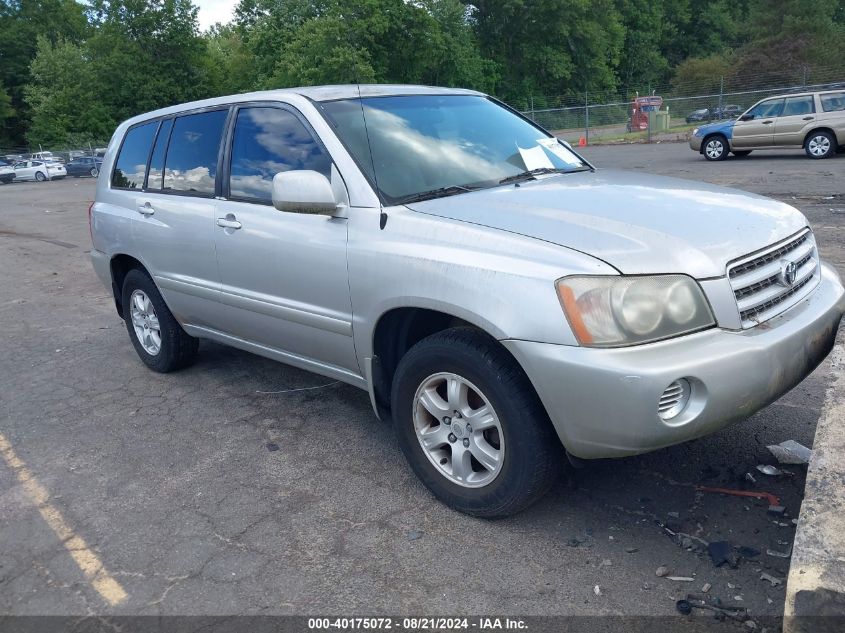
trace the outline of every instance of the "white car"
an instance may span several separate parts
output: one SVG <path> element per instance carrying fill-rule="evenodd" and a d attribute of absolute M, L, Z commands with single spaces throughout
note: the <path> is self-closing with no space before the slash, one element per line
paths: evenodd
<path fill-rule="evenodd" d="M 55 180 L 64 178 L 68 173 L 62 164 L 33 160 L 20 161 L 14 165 L 15 179 L 23 181 L 29 180 L 33 180 L 41 182 L 48 180 Z"/>

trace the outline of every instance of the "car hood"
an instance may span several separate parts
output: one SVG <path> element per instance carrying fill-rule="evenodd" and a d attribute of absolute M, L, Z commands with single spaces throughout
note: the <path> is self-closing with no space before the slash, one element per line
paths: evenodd
<path fill-rule="evenodd" d="M 702 183 L 625 171 L 600 170 L 550 176 L 512 186 L 498 187 L 406 205 L 414 211 L 516 233 L 554 243 L 601 259 L 624 274 L 684 273 L 699 279 L 724 276 L 729 261 L 763 248 L 797 232 L 807 225 L 804 216 L 791 206 L 757 195 Z"/>

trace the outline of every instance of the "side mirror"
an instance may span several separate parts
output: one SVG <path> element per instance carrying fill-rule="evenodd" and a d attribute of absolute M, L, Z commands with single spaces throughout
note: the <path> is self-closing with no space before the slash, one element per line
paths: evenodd
<path fill-rule="evenodd" d="M 331 184 L 328 178 L 318 172 L 310 170 L 293 170 L 278 173 L 274 176 L 272 186 L 272 199 L 273 205 L 278 211 L 288 212 L 327 215 L 331 216 L 335 215 L 339 204 L 336 198 Z"/>
<path fill-rule="evenodd" d="M 754 119 L 754 115 L 748 114 L 744 114 L 738 119 L 741 121 L 749 121 Z"/>

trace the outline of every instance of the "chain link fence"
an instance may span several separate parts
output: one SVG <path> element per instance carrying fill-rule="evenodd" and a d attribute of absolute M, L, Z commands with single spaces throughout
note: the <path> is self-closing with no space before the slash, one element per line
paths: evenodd
<path fill-rule="evenodd" d="M 801 67 L 785 71 L 778 78 L 762 78 L 754 75 L 726 77 L 676 83 L 660 87 L 644 86 L 642 92 L 633 91 L 627 95 L 586 93 L 583 98 L 563 97 L 527 97 L 519 107 L 523 114 L 572 144 L 601 143 L 684 139 L 694 127 L 716 120 L 734 118 L 765 97 L 782 94 L 833 89 L 845 89 L 845 63 L 839 66 L 824 68 Z M 660 105 L 649 107 L 662 113 L 658 118 L 645 112 L 638 113 L 636 100 L 645 101 L 645 97 L 658 97 Z"/>

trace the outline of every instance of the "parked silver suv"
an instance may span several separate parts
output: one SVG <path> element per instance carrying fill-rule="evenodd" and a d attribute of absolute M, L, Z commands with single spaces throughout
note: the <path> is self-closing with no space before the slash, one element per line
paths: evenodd
<path fill-rule="evenodd" d="M 400 446 L 419 477 L 436 496 L 461 512 L 498 517 L 521 510 L 549 489 L 568 454 L 584 459 L 638 454 L 701 436 L 752 414 L 800 382 L 830 351 L 845 304 L 839 276 L 819 259 L 814 237 L 801 213 L 785 204 L 737 191 L 680 180 L 597 170 L 567 145 L 492 98 L 472 91 L 400 86 L 338 86 L 271 91 L 209 100 L 143 114 L 120 125 L 109 145 L 91 214 L 93 268 L 112 292 L 137 353 L 149 368 L 164 373 L 190 364 L 203 337 L 366 388 L 378 416 L 392 419 Z"/>

